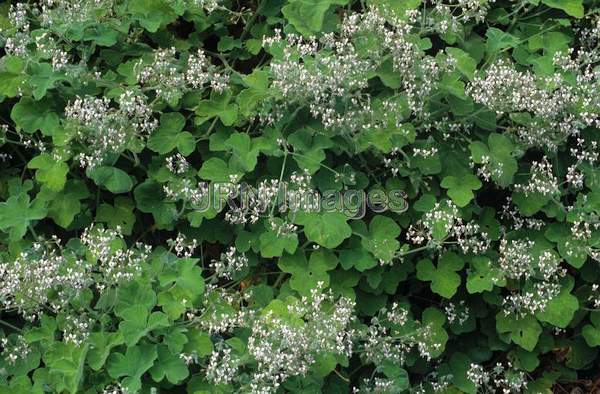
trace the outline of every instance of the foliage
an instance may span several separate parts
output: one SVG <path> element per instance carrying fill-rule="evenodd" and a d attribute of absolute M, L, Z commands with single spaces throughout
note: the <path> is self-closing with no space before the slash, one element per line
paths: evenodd
<path fill-rule="evenodd" d="M 251 0 L 42 0 L 0 3 L 0 120 L 0 393 L 316 393 L 479 393 L 551 393 L 557 387 L 598 386 L 600 335 L 600 10 L 595 0 Z M 246 184 L 256 192 L 244 195 Z"/>

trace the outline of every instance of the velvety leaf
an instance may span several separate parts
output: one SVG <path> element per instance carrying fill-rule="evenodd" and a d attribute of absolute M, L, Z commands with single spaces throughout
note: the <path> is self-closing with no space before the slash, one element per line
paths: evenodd
<path fill-rule="evenodd" d="M 299 212 L 296 217 L 296 223 L 304 226 L 304 233 L 308 239 L 326 248 L 335 248 L 351 235 L 352 231 L 350 227 L 347 223 L 347 219 L 342 213 L 336 212 L 312 213 Z"/>
<path fill-rule="evenodd" d="M 107 370 L 109 375 L 114 379 L 125 377 L 122 381 L 122 385 L 129 390 L 136 391 L 141 389 L 141 376 L 152 367 L 158 356 L 156 345 L 145 344 L 126 348 L 125 353 L 112 353 L 109 357 L 107 363 Z"/>
<path fill-rule="evenodd" d="M 308 36 L 321 31 L 326 13 L 333 5 L 346 5 L 349 0 L 291 0 L 287 5 L 282 8 L 282 13 L 291 24 L 303 35 Z"/>

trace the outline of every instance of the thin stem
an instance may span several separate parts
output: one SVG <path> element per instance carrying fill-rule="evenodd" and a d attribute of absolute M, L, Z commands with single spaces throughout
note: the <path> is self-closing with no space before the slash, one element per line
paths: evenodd
<path fill-rule="evenodd" d="M 275 283 L 273 285 L 274 288 L 278 288 L 283 280 L 286 274 L 285 272 L 281 272 L 277 278 L 276 279 Z"/>
<path fill-rule="evenodd" d="M 4 320 L 0 319 L 0 324 L 12 329 L 18 332 L 22 332 L 22 329 L 12 324 L 7 322 Z"/>
<path fill-rule="evenodd" d="M 342 373 L 338 372 L 335 368 L 333 371 L 339 378 L 348 383 L 350 383 L 350 382 L 349 378 L 348 378 L 344 376 L 340 374 Z"/>

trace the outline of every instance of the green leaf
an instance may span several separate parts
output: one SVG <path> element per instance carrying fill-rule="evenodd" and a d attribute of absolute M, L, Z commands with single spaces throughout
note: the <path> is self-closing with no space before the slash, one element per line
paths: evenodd
<path fill-rule="evenodd" d="M 338 363 L 336 357 L 331 353 L 326 353 L 324 354 L 320 354 L 315 357 L 315 361 L 311 368 L 311 369 L 317 377 L 323 378 L 329 375 L 336 367 Z"/>
<path fill-rule="evenodd" d="M 509 48 L 516 47 L 519 43 L 519 39 L 515 36 L 509 33 L 493 27 L 489 27 L 486 32 L 487 44 L 487 49 L 488 53 L 492 55 L 496 55 L 500 51 L 504 49 Z"/>
<path fill-rule="evenodd" d="M 54 87 L 55 82 L 66 79 L 65 77 L 53 71 L 51 64 L 47 63 L 31 64 L 31 74 L 29 79 L 29 83 L 33 88 L 33 96 L 37 101 L 43 98 L 48 90 Z"/>
<path fill-rule="evenodd" d="M 566 276 L 561 282 L 562 289 L 559 294 L 550 300 L 543 311 L 536 314 L 536 316 L 540 321 L 549 323 L 560 328 L 566 328 L 572 320 L 579 307 L 579 301 L 571 292 L 574 287 L 575 281 L 571 276 Z"/>
<path fill-rule="evenodd" d="M 133 281 L 128 283 L 122 284 L 119 288 L 117 302 L 115 309 L 115 313 L 118 315 L 122 315 L 124 310 L 132 306 L 141 305 L 145 306 L 149 310 L 153 308 L 156 304 L 156 295 L 151 286 L 137 281 Z"/>
<path fill-rule="evenodd" d="M 373 218 L 369 224 L 369 232 L 368 236 L 362 239 L 362 246 L 368 251 L 372 253 L 375 257 L 381 261 L 387 262 L 391 262 L 400 246 L 400 244 L 396 239 L 400 234 L 401 229 L 395 221 L 387 216 L 378 215 Z"/>
<path fill-rule="evenodd" d="M 536 193 L 530 193 L 526 196 L 524 193 L 518 192 L 512 192 L 512 200 L 514 204 L 518 207 L 520 213 L 525 216 L 531 216 L 535 214 L 541 210 L 550 200 L 550 196 L 535 192 Z"/>
<path fill-rule="evenodd" d="M 55 338 L 55 334 L 57 327 L 56 318 L 45 315 L 41 315 L 40 319 L 40 323 L 38 327 L 33 327 L 24 333 L 24 336 L 27 342 L 30 344 L 37 342 L 53 342 Z"/>
<path fill-rule="evenodd" d="M 124 343 L 122 335 L 120 332 L 94 332 L 89 335 L 90 349 L 88 353 L 87 362 L 94 371 L 99 371 L 104 365 L 111 351 L 111 349 Z"/>
<path fill-rule="evenodd" d="M 212 354 L 213 349 L 213 345 L 209 334 L 196 328 L 190 328 L 187 333 L 188 342 L 186 343 L 184 348 L 184 352 L 188 354 L 195 353 L 201 358 L 206 357 Z"/>
<path fill-rule="evenodd" d="M 321 167 L 321 162 L 326 159 L 325 149 L 333 147 L 333 143 L 330 138 L 311 129 L 305 128 L 297 131 L 289 135 L 287 142 L 294 147 L 294 152 L 299 153 L 298 155 L 293 155 L 293 158 L 300 168 L 306 169 L 312 174 L 318 171 Z"/>
<path fill-rule="evenodd" d="M 422 321 L 422 325 L 427 328 L 426 330 L 426 334 L 421 340 L 423 343 L 424 347 L 432 358 L 439 357 L 444 351 L 447 342 L 449 338 L 448 334 L 444 328 L 446 320 L 445 314 L 437 308 L 429 307 L 423 311 L 421 319 Z"/>
<path fill-rule="evenodd" d="M 317 283 L 322 282 L 325 287 L 329 286 L 330 278 L 328 272 L 334 269 L 338 263 L 337 257 L 332 252 L 322 249 L 312 252 L 308 262 L 303 252 L 298 252 L 293 255 L 286 255 L 279 259 L 278 265 L 281 270 L 292 275 L 289 282 L 291 288 L 304 295 L 309 295 L 312 289 L 317 288 Z"/>
<path fill-rule="evenodd" d="M 513 357 L 509 353 L 509 358 L 516 357 L 516 364 L 515 366 L 519 369 L 523 369 L 528 372 L 533 372 L 539 366 L 540 362 L 537 352 L 529 352 L 524 350 L 520 348 L 516 348 L 512 353 L 515 355 Z"/>
<path fill-rule="evenodd" d="M 53 392 L 63 392 L 76 393 L 80 392 L 79 387 L 83 377 L 83 370 L 85 358 L 88 350 L 88 345 L 78 346 L 72 343 L 60 342 L 54 342 L 44 354 L 43 359 L 48 369 L 50 382 L 54 389 Z"/>
<path fill-rule="evenodd" d="M 568 264 L 576 268 L 581 268 L 588 259 L 588 252 L 586 242 L 582 240 L 574 238 L 568 225 L 561 223 L 553 223 L 552 225 L 548 226 L 545 232 L 546 239 L 556 243 L 558 251 Z M 541 199 L 541 201 L 546 201 L 545 199 Z"/>
<path fill-rule="evenodd" d="M 452 379 L 452 383 L 463 392 L 473 394 L 477 393 L 477 388 L 473 382 L 469 378 L 467 374 L 471 367 L 472 361 L 466 354 L 457 351 L 452 354 L 449 363 Z"/>
<path fill-rule="evenodd" d="M 539 35 L 535 35 L 528 40 L 528 46 L 529 50 L 534 51 L 543 50 L 544 53 L 553 54 L 557 52 L 566 51 L 570 46 L 573 38 L 569 35 L 559 32 L 550 31 L 544 34 Z"/>
<path fill-rule="evenodd" d="M 331 249 L 336 247 L 352 234 L 352 229 L 347 223 L 347 218 L 341 213 L 337 212 L 309 213 L 301 212 L 297 214 L 295 222 L 304 226 L 304 232 L 308 240 L 312 241 L 326 248 Z"/>
<path fill-rule="evenodd" d="M 176 145 L 178 150 L 183 156 L 187 156 L 191 154 L 195 151 L 196 147 L 196 140 L 192 134 L 186 131 L 183 131 L 176 136 Z"/>
<path fill-rule="evenodd" d="M 0 71 L 0 94 L 9 97 L 17 97 L 23 89 L 23 85 L 26 80 L 26 76 L 23 72 L 26 64 L 22 58 L 14 56 L 5 55 L 3 58 L 4 64 L 3 62 L 4 67 L 2 71 Z M 11 27 L 9 22 L 8 28 Z M 2 18 L 1 14 L 0 18 Z"/>
<path fill-rule="evenodd" d="M 125 354 L 121 353 L 112 353 L 107 362 L 107 370 L 110 377 L 117 379 L 121 377 L 126 377 L 122 381 L 122 386 L 131 391 L 136 392 L 141 389 L 141 378 L 143 374 L 151 368 L 158 356 L 156 345 L 145 344 L 126 348 Z"/>
<path fill-rule="evenodd" d="M 89 196 L 89 191 L 83 181 L 77 180 L 69 180 L 62 192 L 54 196 L 50 200 L 48 207 L 48 217 L 52 218 L 60 227 L 67 228 L 72 223 L 76 215 L 80 213 L 81 209 L 81 201 Z"/>
<path fill-rule="evenodd" d="M 177 19 L 177 16 L 181 14 L 184 11 L 173 7 L 178 3 L 165 0 L 130 0 L 127 4 L 127 9 L 142 27 L 152 33 L 156 32 L 159 28 L 167 25 Z"/>
<path fill-rule="evenodd" d="M 569 368 L 580 370 L 586 369 L 597 359 L 598 353 L 598 349 L 588 347 L 584 339 L 580 337 L 575 337 L 575 339 L 567 341 L 567 340 L 559 342 L 559 346 L 564 346 L 568 348 L 569 352 L 566 357 L 566 361 L 565 365 Z"/>
<path fill-rule="evenodd" d="M 342 270 L 337 269 L 330 272 L 330 287 L 333 293 L 333 294 L 347 297 L 352 300 L 356 299 L 355 287 L 356 287 L 360 279 L 361 275 L 357 272 L 353 270 L 348 271 Z"/>
<path fill-rule="evenodd" d="M 26 354 L 19 354 L 13 364 L 6 359 L 0 360 L 0 364 L 2 367 L 5 376 L 27 376 L 30 372 L 35 370 L 40 367 L 41 355 L 36 345 L 32 345 Z M 22 339 L 18 334 L 6 332 L 1 334 L 2 340 L 7 340 L 8 342 L 4 344 L 4 349 L 12 349 L 16 344 L 17 348 Z M 26 390 L 23 394 L 30 394 Z M 1 385 L 0 387 L 0 393 L 2 392 Z"/>
<path fill-rule="evenodd" d="M 185 118 L 180 112 L 162 113 L 160 120 L 160 126 L 153 132 L 148 141 L 147 146 L 149 149 L 160 154 L 166 154 L 177 148 L 182 155 L 187 156 L 193 152 L 196 146 L 194 138 L 192 134 L 186 131 L 182 131 L 186 122 Z"/>
<path fill-rule="evenodd" d="M 30 168 L 36 169 L 36 179 L 42 183 L 52 191 L 60 191 L 64 188 L 69 170 L 68 165 L 63 162 L 55 160 L 50 154 L 44 153 L 36 156 L 28 163 L 27 167 Z"/>
<path fill-rule="evenodd" d="M 57 114 L 51 110 L 49 102 L 45 100 L 39 101 L 34 101 L 31 99 L 23 96 L 20 101 L 12 107 L 10 118 L 15 122 L 18 130 L 22 130 L 28 133 L 33 133 L 39 130 L 45 135 L 52 135 L 59 127 L 59 118 Z"/>
<path fill-rule="evenodd" d="M 158 294 L 158 302 L 166 313 L 173 319 L 177 319 L 185 312 L 186 308 L 194 303 L 200 295 L 204 293 L 205 285 L 202 275 L 202 270 L 197 264 L 197 259 L 182 259 L 173 264 L 169 264 L 158 277 L 161 285 L 165 290 Z"/>
<path fill-rule="evenodd" d="M 119 32 L 111 27 L 103 24 L 96 24 L 98 25 L 90 26 L 84 33 L 83 40 L 87 41 L 91 41 L 99 46 L 110 47 L 114 45 L 118 42 Z"/>
<path fill-rule="evenodd" d="M 269 74 L 268 72 L 257 68 L 251 74 L 244 77 L 243 79 L 248 88 L 241 91 L 236 97 L 236 101 L 242 114 L 249 117 L 253 110 L 257 107 L 260 102 L 269 97 L 268 92 L 268 86 L 269 82 L 268 78 Z"/>
<path fill-rule="evenodd" d="M 418 280 L 431 281 L 431 290 L 445 298 L 451 298 L 456 292 L 461 282 L 461 277 L 456 272 L 462 269 L 464 262 L 459 256 L 452 252 L 446 252 L 439 258 L 437 267 L 434 266 L 432 261 L 428 259 L 423 259 L 418 262 L 416 267 Z"/>
<path fill-rule="evenodd" d="M 466 52 L 459 48 L 447 47 L 446 51 L 454 60 L 457 69 L 471 81 L 474 77 L 477 65 L 477 62 Z"/>
<path fill-rule="evenodd" d="M 439 87 L 444 91 L 451 95 L 452 95 L 459 99 L 463 100 L 467 100 L 467 97 L 465 93 L 465 83 L 461 80 L 459 75 L 455 73 L 456 74 L 445 74 L 439 83 Z"/>
<path fill-rule="evenodd" d="M 332 5 L 346 5 L 349 0 L 290 0 L 287 5 L 282 8 L 282 12 L 285 17 L 302 35 L 307 36 L 314 35 L 322 30 L 326 12 L 329 10 Z"/>
<path fill-rule="evenodd" d="M 162 187 L 157 183 L 151 180 L 147 180 L 134 189 L 134 196 L 137 208 L 142 212 L 147 213 L 151 213 L 158 224 L 170 224 L 176 215 L 176 209 L 174 204 L 165 201 L 165 195 Z"/>
<path fill-rule="evenodd" d="M 361 242 L 352 242 L 353 249 L 342 250 L 339 257 L 341 266 L 346 270 L 348 270 L 353 267 L 359 272 L 363 272 L 367 270 L 375 267 L 378 265 L 378 261 L 373 257 L 374 256 L 362 247 Z M 352 241 L 356 241 L 353 238 Z"/>
<path fill-rule="evenodd" d="M 590 313 L 590 324 L 586 324 L 582 329 L 582 335 L 586 342 L 590 347 L 600 347 L 600 311 L 594 311 Z"/>
<path fill-rule="evenodd" d="M 187 328 L 175 325 L 171 325 L 168 330 L 168 331 L 163 337 L 163 344 L 165 344 L 172 353 L 180 354 L 183 350 L 185 345 L 190 341 L 186 335 L 188 331 Z"/>
<path fill-rule="evenodd" d="M 206 120 L 218 117 L 225 126 L 231 126 L 237 121 L 239 108 L 237 104 L 233 103 L 230 103 L 232 94 L 229 91 L 219 94 L 213 91 L 209 100 L 201 100 L 195 110 L 195 111 L 199 118 L 200 123 Z"/>
<path fill-rule="evenodd" d="M 380 79 L 384 85 L 388 87 L 393 89 L 397 89 L 401 87 L 402 83 L 402 76 L 400 72 L 394 70 L 393 63 L 392 59 L 388 59 L 379 66 L 377 70 L 377 74 Z"/>
<path fill-rule="evenodd" d="M 295 233 L 279 235 L 276 231 L 268 230 L 259 236 L 260 245 L 260 252 L 262 257 L 266 258 L 279 257 L 283 255 L 284 251 L 291 254 L 295 253 L 298 246 L 298 237 Z M 275 218 L 273 221 L 282 223 L 281 219 Z"/>
<path fill-rule="evenodd" d="M 444 188 L 448 189 L 448 196 L 450 196 L 453 202 L 459 207 L 465 207 L 474 197 L 473 190 L 477 190 L 481 188 L 482 184 L 480 180 L 474 175 L 468 174 L 460 177 L 460 178 L 452 176 L 447 176 L 442 180 L 441 185 Z"/>
<path fill-rule="evenodd" d="M 129 197 L 117 196 L 114 200 L 114 205 L 103 203 L 99 206 L 96 212 L 96 221 L 107 223 L 109 227 L 115 229 L 119 227 L 123 235 L 131 235 L 132 230 L 136 219 L 133 212 L 135 205 Z"/>
<path fill-rule="evenodd" d="M 392 381 L 392 386 L 388 388 L 394 392 L 400 393 L 410 388 L 408 372 L 395 363 L 389 360 L 385 360 L 379 367 L 382 371 L 385 376 Z"/>
<path fill-rule="evenodd" d="M 120 169 L 115 167 L 100 166 L 87 171 L 88 177 L 92 179 L 98 186 L 102 186 L 109 190 L 112 193 L 116 194 L 129 192 L 133 187 L 133 182 L 131 178 L 127 173 Z"/>
<path fill-rule="evenodd" d="M 171 353 L 167 346 L 163 345 L 158 345 L 158 360 L 150 370 L 151 375 L 153 380 L 157 382 L 161 381 L 166 377 L 169 382 L 173 384 L 178 384 L 180 383 L 189 376 L 189 370 L 183 359 L 181 358 L 179 353 L 175 354 Z"/>
<path fill-rule="evenodd" d="M 234 133 L 225 141 L 225 145 L 231 149 L 233 157 L 239 163 L 245 171 L 253 171 L 257 163 L 257 159 L 259 152 L 259 148 L 255 147 L 249 135 L 244 133 Z"/>
<path fill-rule="evenodd" d="M 505 286 L 506 282 L 502 270 L 493 266 L 490 259 L 485 256 L 476 256 L 472 258 L 471 264 L 471 268 L 468 275 L 466 284 L 467 290 L 470 294 L 479 293 L 486 291 L 492 291 L 494 286 Z"/>
<path fill-rule="evenodd" d="M 35 220 L 40 220 L 46 217 L 47 213 L 46 205 L 44 201 L 37 199 L 31 202 L 29 197 L 25 192 L 18 195 L 9 197 L 7 201 L 0 203 L 0 230 L 6 231 L 8 230 L 11 240 L 16 241 L 24 236 L 30 223 Z"/>
<path fill-rule="evenodd" d="M 216 182 L 231 182 L 231 176 L 239 177 L 239 175 L 234 172 L 230 170 L 228 164 L 223 160 L 217 157 L 213 157 L 203 162 L 202 166 L 198 172 L 198 176 L 205 180 Z"/>
<path fill-rule="evenodd" d="M 502 311 L 496 315 L 496 328 L 499 333 L 509 333 L 511 341 L 528 351 L 532 351 L 535 347 L 542 330 L 542 328 L 534 316 L 528 315 L 523 317 L 519 317 L 511 314 L 507 314 Z"/>
<path fill-rule="evenodd" d="M 469 145 L 474 164 L 482 164 L 488 162 L 488 167 L 491 171 L 491 179 L 495 181 L 500 187 L 506 187 L 512 184 L 514 176 L 518 169 L 518 165 L 516 160 L 513 156 L 514 148 L 512 141 L 505 135 L 496 133 L 491 133 L 488 137 L 488 146 L 481 142 L 474 142 Z"/>
<path fill-rule="evenodd" d="M 423 175 L 431 175 L 440 173 L 442 168 L 441 164 L 440 155 L 432 155 L 425 157 L 418 155 L 416 155 L 411 158 L 410 164 L 411 168 L 418 168 Z M 429 149 L 432 147 L 430 143 L 422 140 L 418 140 L 413 144 L 414 148 L 421 149 Z"/>
<path fill-rule="evenodd" d="M 141 338 L 156 328 L 165 327 L 169 326 L 168 318 L 166 314 L 159 312 L 154 312 L 150 314 L 145 306 L 141 305 L 135 305 L 121 311 L 120 316 L 124 319 L 119 325 L 119 330 L 122 334 L 126 345 L 131 346 L 135 345 Z"/>
<path fill-rule="evenodd" d="M 542 0 L 542 3 L 550 7 L 562 10 L 566 12 L 567 14 L 576 18 L 584 18 L 584 9 L 582 0 Z"/>

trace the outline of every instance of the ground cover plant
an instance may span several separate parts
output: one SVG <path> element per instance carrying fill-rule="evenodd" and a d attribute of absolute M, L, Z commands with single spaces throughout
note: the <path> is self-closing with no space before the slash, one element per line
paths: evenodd
<path fill-rule="evenodd" d="M 41 0 L 0 3 L 0 322 L 0 393 L 600 393 L 600 18 L 597 0 Z"/>

